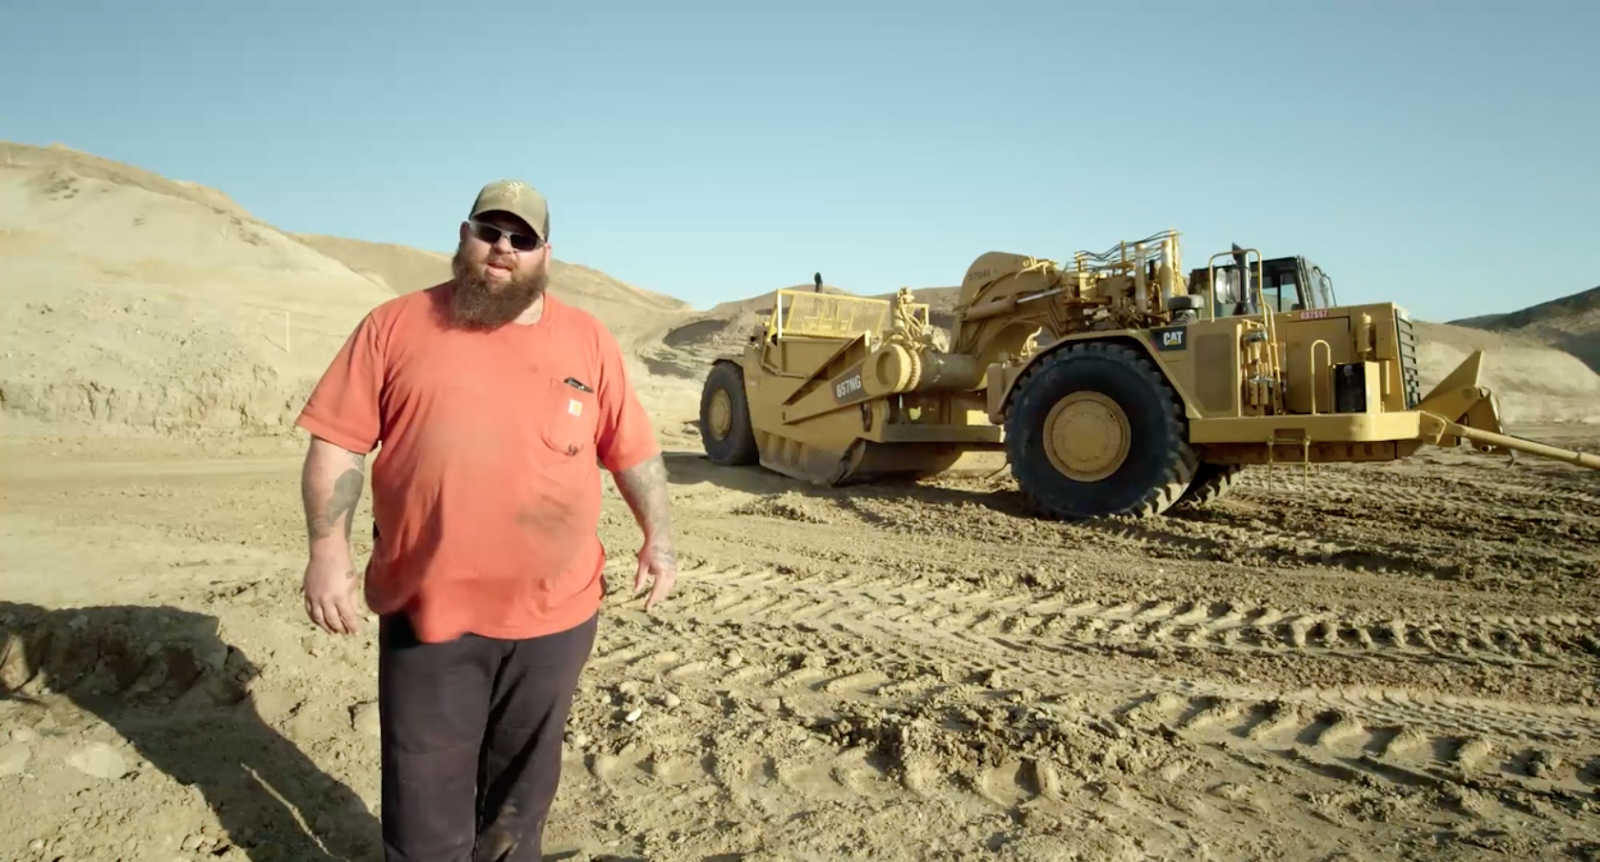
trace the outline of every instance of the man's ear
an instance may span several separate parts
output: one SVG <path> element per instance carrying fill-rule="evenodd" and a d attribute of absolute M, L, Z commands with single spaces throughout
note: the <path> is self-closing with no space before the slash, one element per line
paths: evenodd
<path fill-rule="evenodd" d="M 460 242 L 464 242 L 468 238 L 470 229 L 467 221 L 463 220 L 460 224 L 458 233 Z"/>

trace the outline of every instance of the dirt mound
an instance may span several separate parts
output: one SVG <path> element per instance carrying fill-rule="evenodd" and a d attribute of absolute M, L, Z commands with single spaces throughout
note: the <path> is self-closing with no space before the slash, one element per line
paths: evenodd
<path fill-rule="evenodd" d="M 255 218 L 223 193 L 61 147 L 0 144 L 0 273 L 12 289 L 0 301 L 0 335 L 7 337 L 6 367 L 0 374 L 0 410 L 11 432 L 97 428 L 175 433 L 286 431 L 305 393 L 361 314 L 390 297 L 440 283 L 450 274 L 446 253 L 339 237 L 287 234 Z M 698 386 L 715 357 L 737 354 L 763 323 L 772 301 L 771 291 L 697 311 L 680 300 L 624 283 L 592 268 L 557 260 L 552 263 L 552 292 L 606 322 L 622 345 L 647 403 L 669 428 L 694 420 Z M 1420 323 L 1422 378 L 1431 386 L 1476 347 L 1489 350 L 1484 380 L 1500 394 L 1508 422 L 1596 421 L 1600 378 L 1571 354 L 1550 347 L 1557 335 L 1573 344 L 1592 335 L 1596 290 L 1508 315 L 1472 321 L 1478 328 Z M 948 330 L 957 287 L 916 288 L 917 300 L 931 304 L 933 324 Z M 853 295 L 837 285 L 824 285 L 826 294 Z"/>
<path fill-rule="evenodd" d="M 765 496 L 735 507 L 730 511 L 736 515 L 754 516 L 814 524 L 826 524 L 832 522 L 832 517 L 826 507 L 818 505 L 815 500 L 793 491 Z"/>
<path fill-rule="evenodd" d="M 715 359 L 738 355 L 750 337 L 761 333 L 766 315 L 753 310 L 735 310 L 721 313 L 707 312 L 672 321 L 657 338 L 643 340 L 637 347 L 637 355 L 653 375 L 680 378 L 700 384 Z"/>
<path fill-rule="evenodd" d="M 218 618 L 173 607 L 108 606 L 53 609 L 0 601 L 0 699 L 11 706 L 2 719 L 10 732 L 0 739 L 0 774 L 34 787 L 72 787 L 84 797 L 65 807 L 47 790 L 41 804 L 71 810 L 68 818 L 20 820 L 10 810 L 1 826 L 16 853 L 26 844 L 32 858 L 326 858 L 316 846 L 369 839 L 372 821 L 366 801 L 346 787 L 329 782 L 296 745 L 267 723 L 268 719 L 289 722 L 312 711 L 262 679 L 262 670 L 223 637 Z M 288 806 L 297 807 L 323 836 L 314 844 Z M 345 721 L 352 730 L 374 733 L 356 710 Z"/>
<path fill-rule="evenodd" d="M 1501 333 L 1517 335 L 1536 340 L 1576 356 L 1596 372 L 1600 372 L 1600 285 L 1581 292 L 1504 314 L 1489 315 L 1452 321 L 1454 325 Z"/>
<path fill-rule="evenodd" d="M 1500 402 L 1502 418 L 1508 425 L 1565 422 L 1600 423 L 1600 374 L 1575 355 L 1549 346 L 1546 342 L 1525 333 L 1500 333 L 1445 324 L 1417 323 L 1419 375 L 1424 393 L 1450 372 L 1474 350 L 1485 351 L 1480 383 L 1495 393 Z"/>
<path fill-rule="evenodd" d="M 450 256 L 443 253 L 394 244 L 372 242 L 341 237 L 310 234 L 293 234 L 295 238 L 315 250 L 344 264 L 353 271 L 374 280 L 396 295 L 409 293 L 439 284 L 451 277 Z"/>
<path fill-rule="evenodd" d="M 0 336 L 5 338 L 0 407 L 7 433 L 270 434 L 287 430 L 312 384 L 363 314 L 393 296 L 436 284 L 449 278 L 448 254 L 337 237 L 287 234 L 257 219 L 217 191 L 68 149 L 6 144 L 0 148 L 0 275 L 8 289 L 0 300 Z M 692 309 L 679 300 L 626 284 L 589 267 L 553 260 L 551 292 L 606 322 L 630 356 L 659 341 L 671 323 Z M 686 395 L 685 380 L 649 382 L 645 366 L 634 361 L 633 370 L 648 402 L 666 412 Z"/>
<path fill-rule="evenodd" d="M 7 697 L 38 697 L 50 692 L 80 698 L 107 697 L 123 705 L 160 706 L 187 700 L 210 705 L 235 703 L 244 698 L 244 684 L 255 673 L 218 635 L 216 620 L 171 609 L 164 613 L 132 606 L 47 611 L 35 606 L 0 602 L 0 695 Z"/>
<path fill-rule="evenodd" d="M 177 433 L 231 431 L 266 433 L 287 428 L 308 388 L 363 313 L 389 296 L 378 284 L 248 215 L 220 193 L 71 151 L 8 145 L 0 169 L 0 278 L 8 287 L 0 301 L 0 336 L 5 342 L 0 399 L 9 432 L 49 423 L 54 431 L 85 429 Z"/>
<path fill-rule="evenodd" d="M 208 209 L 220 216 L 257 224 L 262 223 L 221 191 L 190 182 L 170 179 L 148 171 L 87 153 L 59 144 L 53 144 L 43 147 L 0 141 L 0 167 L 28 169 L 38 174 L 51 174 L 55 172 L 104 182 L 112 185 L 137 189 L 189 202 Z"/>

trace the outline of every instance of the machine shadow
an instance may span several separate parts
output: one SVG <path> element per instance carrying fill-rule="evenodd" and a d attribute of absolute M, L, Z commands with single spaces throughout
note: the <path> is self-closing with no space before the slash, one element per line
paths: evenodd
<path fill-rule="evenodd" d="M 674 451 L 663 454 L 670 481 L 679 485 L 712 484 L 725 489 L 759 496 L 792 493 L 833 504 L 873 521 L 872 516 L 854 506 L 854 501 L 865 499 L 905 500 L 946 505 L 977 504 L 1008 516 L 1027 518 L 1033 516 L 1025 498 L 1010 479 L 1008 470 L 989 478 L 972 477 L 917 480 L 910 478 L 883 478 L 829 488 L 772 472 L 757 465 L 734 467 L 716 465 L 700 452 Z"/>
<path fill-rule="evenodd" d="M 979 506 L 1006 517 L 1045 524 L 1059 530 L 1063 541 L 1071 543 L 1089 534 L 1101 534 L 1156 545 L 1191 560 L 1229 560 L 1234 554 L 1224 541 L 1196 535 L 1194 526 L 1225 531 L 1250 529 L 1250 524 L 1281 519 L 1281 514 L 1257 505 L 1236 506 L 1237 501 L 1251 492 L 1236 492 L 1232 501 L 1200 508 L 1185 506 L 1170 508 L 1159 518 L 1108 517 L 1073 521 L 1054 521 L 1034 511 L 1006 469 L 990 477 L 942 477 L 934 479 L 885 479 L 828 488 L 777 474 L 758 466 L 728 467 L 716 465 L 699 452 L 677 451 L 664 455 L 671 483 L 682 485 L 709 483 L 725 489 L 758 496 L 793 493 L 834 506 L 874 525 L 903 526 L 901 521 L 888 519 L 860 503 L 868 501 L 910 502 L 922 506 L 948 508 Z"/>
<path fill-rule="evenodd" d="M 261 670 L 237 649 L 219 638 L 217 618 L 171 607 L 107 606 L 51 610 L 32 605 L 0 601 L 0 698 L 42 716 L 62 698 L 111 725 L 154 768 L 200 792 L 226 831 L 225 842 L 246 849 L 252 859 L 315 860 L 381 858 L 380 822 L 352 789 L 323 772 L 304 752 L 262 720 L 248 691 Z"/>

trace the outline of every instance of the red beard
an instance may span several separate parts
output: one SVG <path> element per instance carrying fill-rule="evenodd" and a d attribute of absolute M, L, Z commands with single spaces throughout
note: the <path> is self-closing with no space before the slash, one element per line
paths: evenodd
<path fill-rule="evenodd" d="M 475 330 L 493 330 L 513 321 L 544 293 L 548 284 L 548 271 L 542 267 L 536 272 L 514 277 L 511 281 L 495 285 L 473 270 L 459 249 L 452 260 L 454 287 L 450 300 L 451 320 L 460 327 Z"/>

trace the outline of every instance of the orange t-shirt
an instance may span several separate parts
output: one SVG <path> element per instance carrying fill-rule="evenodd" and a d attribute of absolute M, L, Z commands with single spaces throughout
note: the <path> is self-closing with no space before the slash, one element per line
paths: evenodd
<path fill-rule="evenodd" d="M 382 445 L 371 465 L 374 517 L 380 535 L 366 569 L 365 600 L 379 614 L 407 610 L 420 639 L 436 643 L 469 632 L 497 638 L 526 638 L 565 630 L 586 621 L 600 606 L 605 555 L 597 534 L 602 488 L 598 462 L 613 472 L 630 468 L 660 452 L 653 428 L 625 374 L 621 353 L 613 337 L 596 318 L 547 294 L 542 318 L 532 325 L 508 324 L 493 332 L 464 331 L 447 326 L 450 282 L 384 302 L 368 314 L 349 337 L 309 397 L 296 423 L 312 434 L 359 454 Z"/>

